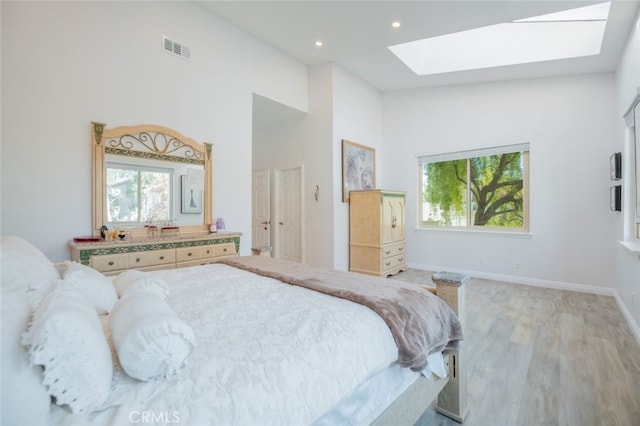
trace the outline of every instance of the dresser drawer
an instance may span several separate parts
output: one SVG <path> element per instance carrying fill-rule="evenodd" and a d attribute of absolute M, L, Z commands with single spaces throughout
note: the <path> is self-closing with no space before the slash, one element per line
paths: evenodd
<path fill-rule="evenodd" d="M 384 259 L 400 255 L 400 254 L 404 254 L 405 248 L 405 244 L 403 240 L 402 242 L 386 245 L 382 247 L 382 253 L 383 259 Z"/>
<path fill-rule="evenodd" d="M 147 266 L 151 266 L 175 263 L 176 255 L 176 249 L 167 249 L 165 250 L 161 250 L 151 251 L 146 253 L 147 259 Z"/>
<path fill-rule="evenodd" d="M 382 269 L 384 273 L 385 272 L 390 271 L 401 267 L 405 267 L 406 263 L 405 257 L 404 253 L 396 256 L 383 259 Z"/>
<path fill-rule="evenodd" d="M 195 247 L 182 247 L 176 249 L 176 262 L 182 262 L 194 260 L 198 260 L 202 258 L 202 252 L 203 246 L 199 246 Z"/>
<path fill-rule="evenodd" d="M 208 257 L 212 257 L 225 256 L 234 255 L 236 254 L 235 247 L 235 243 L 224 243 L 226 244 L 221 244 L 209 246 L 206 246 L 211 249 L 211 253 Z"/>
<path fill-rule="evenodd" d="M 215 248 L 217 246 L 213 245 L 209 245 L 207 246 L 203 246 L 201 249 L 201 258 L 203 259 L 207 259 L 212 257 L 217 256 Z"/>
<path fill-rule="evenodd" d="M 198 259 L 181 262 L 176 263 L 176 268 L 181 268 L 195 266 L 205 265 L 211 263 L 215 263 L 210 260 L 204 259 Z"/>
<path fill-rule="evenodd" d="M 178 248 L 176 251 L 176 262 L 183 262 L 194 261 L 202 259 L 209 259 L 221 256 L 235 255 L 235 243 L 225 243 L 223 244 L 219 244 L 196 247 L 190 247 Z"/>
<path fill-rule="evenodd" d="M 99 271 L 104 272 L 120 270 L 132 268 L 141 268 L 147 265 L 146 253 L 131 253 L 127 254 L 103 255 L 92 256 L 90 261 L 93 268 Z"/>

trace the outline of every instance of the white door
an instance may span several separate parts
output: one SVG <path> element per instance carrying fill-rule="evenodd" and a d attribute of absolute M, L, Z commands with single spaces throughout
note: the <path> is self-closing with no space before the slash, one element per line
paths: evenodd
<path fill-rule="evenodd" d="M 270 200 L 270 171 L 261 171 L 253 172 L 252 177 L 252 248 L 266 247 L 271 245 L 270 233 L 271 229 Z"/>
<path fill-rule="evenodd" d="M 278 222 L 277 226 L 278 242 L 277 253 L 280 258 L 299 262 L 303 262 L 302 249 L 302 171 L 300 167 L 278 171 Z"/>

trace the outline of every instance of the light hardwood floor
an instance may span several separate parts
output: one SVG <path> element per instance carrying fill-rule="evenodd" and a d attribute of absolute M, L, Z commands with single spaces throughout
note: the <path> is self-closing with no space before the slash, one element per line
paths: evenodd
<path fill-rule="evenodd" d="M 592 425 L 640 425 L 640 348 L 612 297 L 520 285 L 473 278 L 467 284 L 466 295 L 467 325 L 465 341 L 468 367 L 468 394 L 470 410 L 464 426 L 563 425 L 587 426 Z M 411 269 L 391 278 L 431 285 L 431 272 Z M 458 425 L 430 408 L 425 412 L 416 425 Z"/>

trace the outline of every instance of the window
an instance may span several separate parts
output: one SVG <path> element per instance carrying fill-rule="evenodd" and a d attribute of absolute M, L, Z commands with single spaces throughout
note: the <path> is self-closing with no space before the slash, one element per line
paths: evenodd
<path fill-rule="evenodd" d="M 173 195 L 172 190 L 173 170 L 128 164 L 106 163 L 107 215 L 108 223 L 137 224 L 150 221 L 171 221 L 173 214 L 172 203 Z"/>
<path fill-rule="evenodd" d="M 640 93 L 637 93 L 624 115 L 626 123 L 628 142 L 626 152 L 630 154 L 625 164 L 629 167 L 623 166 L 624 179 L 629 179 L 632 190 L 625 193 L 630 195 L 630 200 L 623 200 L 624 220 L 633 223 L 632 230 L 628 235 L 625 230 L 625 240 L 640 240 Z"/>
<path fill-rule="evenodd" d="M 436 155 L 417 156 L 420 190 L 418 226 L 422 228 L 444 228 L 490 230 L 528 232 L 528 210 L 529 204 L 528 183 L 529 143 L 484 149 Z"/>
<path fill-rule="evenodd" d="M 636 198 L 635 219 L 635 235 L 636 239 L 640 239 L 640 95 L 639 93 L 634 101 L 635 105 L 633 108 L 633 119 L 634 125 L 633 129 L 635 158 L 635 187 L 636 189 L 635 194 Z"/>
<path fill-rule="evenodd" d="M 425 75 L 519 64 L 595 55 L 600 53 L 611 2 L 607 2 L 533 17 L 445 34 L 389 46 L 390 51 L 394 54 L 417 75 Z"/>

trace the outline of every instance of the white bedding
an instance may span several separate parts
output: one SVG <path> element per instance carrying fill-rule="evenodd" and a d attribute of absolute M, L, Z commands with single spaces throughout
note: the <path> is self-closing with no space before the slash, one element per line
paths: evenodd
<path fill-rule="evenodd" d="M 370 309 L 354 303 L 290 285 L 224 265 L 219 264 L 175 270 L 150 272 L 169 283 L 169 304 L 181 319 L 190 325 L 195 333 L 195 348 L 186 366 L 175 379 L 164 382 L 142 382 L 126 377 L 116 364 L 111 397 L 106 401 L 105 410 L 91 415 L 91 423 L 108 425 L 138 423 L 151 419 L 157 424 L 204 425 L 296 425 L 311 424 L 349 395 L 366 379 L 390 366 L 397 358 L 397 349 L 388 327 L 382 319 Z M 65 425 L 86 424 L 87 419 L 73 415 L 57 406 L 52 413 L 52 423 Z"/>

